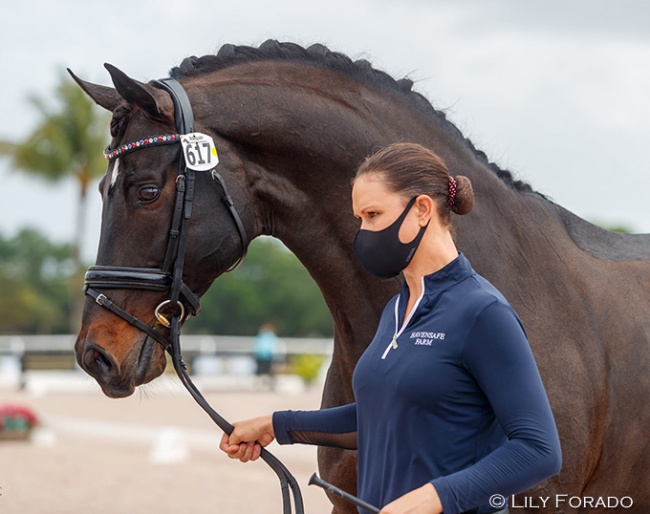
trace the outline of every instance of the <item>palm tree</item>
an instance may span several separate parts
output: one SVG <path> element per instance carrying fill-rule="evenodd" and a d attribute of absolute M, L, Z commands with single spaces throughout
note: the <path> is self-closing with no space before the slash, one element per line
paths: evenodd
<path fill-rule="evenodd" d="M 72 177 L 78 182 L 78 198 L 72 254 L 72 258 L 75 268 L 75 282 L 79 279 L 83 268 L 81 260 L 81 248 L 85 226 L 88 188 L 93 179 L 101 175 L 106 167 L 102 152 L 106 139 L 107 120 L 103 112 L 98 109 L 79 87 L 70 80 L 61 75 L 56 91 L 57 108 L 53 109 L 42 99 L 37 97 L 30 97 L 30 102 L 40 113 L 41 121 L 31 134 L 22 142 L 17 143 L 0 141 L 0 153 L 10 157 L 15 168 L 51 182 L 56 182 Z M 80 319 L 80 308 L 82 297 L 77 293 L 73 309 L 70 329 L 75 331 Z M 72 288 L 79 291 L 78 283 Z"/>

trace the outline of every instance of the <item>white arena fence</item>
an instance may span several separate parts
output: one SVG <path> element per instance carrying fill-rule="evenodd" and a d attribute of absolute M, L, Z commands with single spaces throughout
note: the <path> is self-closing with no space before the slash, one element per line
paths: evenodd
<path fill-rule="evenodd" d="M 15 384 L 19 387 L 24 387 L 28 374 L 43 371 L 71 371 L 82 372 L 76 362 L 74 351 L 75 335 L 0 335 L 0 383 Z M 181 346 L 184 359 L 193 375 L 206 376 L 249 376 L 255 374 L 254 343 L 255 336 L 191 335 L 182 335 Z M 333 348 L 333 338 L 291 338 L 279 337 L 275 360 L 280 371 L 298 355 L 320 355 L 329 361 Z"/>

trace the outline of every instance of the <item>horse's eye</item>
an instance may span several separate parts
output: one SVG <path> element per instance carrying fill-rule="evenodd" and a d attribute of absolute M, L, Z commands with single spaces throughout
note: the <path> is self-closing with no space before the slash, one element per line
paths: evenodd
<path fill-rule="evenodd" d="M 139 194 L 139 199 L 141 202 L 148 203 L 155 201 L 159 196 L 160 192 L 158 188 L 150 186 L 140 189 Z"/>

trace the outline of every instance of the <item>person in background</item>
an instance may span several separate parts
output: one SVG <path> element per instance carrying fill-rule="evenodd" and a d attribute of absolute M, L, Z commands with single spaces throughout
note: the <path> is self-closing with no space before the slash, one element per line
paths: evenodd
<path fill-rule="evenodd" d="M 275 331 L 275 327 L 271 324 L 264 324 L 259 329 L 254 341 L 254 352 L 256 363 L 256 375 L 260 380 L 264 386 L 274 389 L 274 361 L 278 345 L 278 338 Z"/>

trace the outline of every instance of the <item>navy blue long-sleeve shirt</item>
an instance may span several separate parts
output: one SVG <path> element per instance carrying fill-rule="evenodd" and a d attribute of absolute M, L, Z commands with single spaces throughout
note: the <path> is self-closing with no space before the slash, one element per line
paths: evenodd
<path fill-rule="evenodd" d="M 561 455 L 558 435 L 548 400 L 523 328 L 515 312 L 498 290 L 474 271 L 462 254 L 443 269 L 423 279 L 423 293 L 405 324 L 404 317 L 409 291 L 407 286 L 386 305 L 373 340 L 358 362 L 353 377 L 355 404 L 317 411 L 281 411 L 273 415 L 275 435 L 279 443 L 308 442 L 353 448 L 354 439 L 358 450 L 358 496 L 364 500 L 380 507 L 431 481 L 440 496 L 445 514 L 494 511 L 487 502 L 493 494 L 509 495 L 523 491 L 560 471 Z"/>

